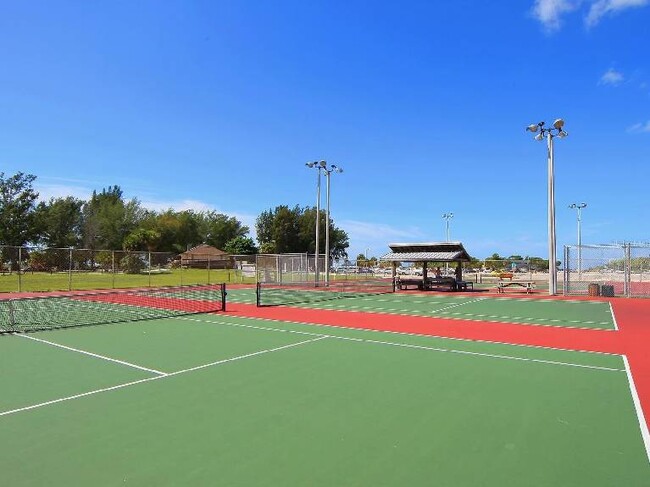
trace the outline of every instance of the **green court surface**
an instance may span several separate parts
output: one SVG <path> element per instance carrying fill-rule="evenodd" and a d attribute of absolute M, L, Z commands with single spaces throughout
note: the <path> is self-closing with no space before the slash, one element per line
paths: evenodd
<path fill-rule="evenodd" d="M 315 291 L 311 293 L 316 296 L 313 301 L 293 302 L 291 306 L 325 309 L 424 316 L 501 322 L 598 329 L 615 329 L 615 322 L 609 303 L 603 301 L 549 300 L 523 298 L 475 296 L 457 296 L 441 294 L 414 294 L 394 293 L 370 295 L 359 295 L 336 299 L 328 299 L 327 292 Z M 255 292 L 251 289 L 229 289 L 228 301 L 255 304 Z M 287 300 L 291 300 L 295 292 L 286 291 Z"/>
<path fill-rule="evenodd" d="M 2 486 L 134 485 L 141 486 L 371 486 L 435 485 L 440 486 L 648 486 L 650 468 L 621 356 L 494 344 L 210 314 L 14 335 L 0 335 L 0 436 L 3 446 L 0 461 Z"/>

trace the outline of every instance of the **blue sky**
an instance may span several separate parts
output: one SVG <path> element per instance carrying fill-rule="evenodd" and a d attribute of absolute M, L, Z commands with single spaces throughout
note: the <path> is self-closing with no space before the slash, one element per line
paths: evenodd
<path fill-rule="evenodd" d="M 198 1 L 0 2 L 0 171 L 34 173 L 42 197 L 73 195 L 86 199 L 93 190 L 116 184 L 151 208 L 212 209 L 238 217 L 254 231 L 254 219 L 263 211 L 281 204 L 315 205 L 315 173 L 303 164 L 321 158 L 344 168 L 345 173 L 332 175 L 332 218 L 350 237 L 350 254 L 383 255 L 390 243 L 445 240 L 444 212 L 453 212 L 451 239 L 462 241 L 471 255 L 547 255 L 546 147 L 523 130 L 528 124 L 563 117 L 569 137 L 555 142 L 558 256 L 564 244 L 576 241 L 576 213 L 567 206 L 584 200 L 583 243 L 649 240 L 650 144 L 650 0 L 579 0 L 411 2 Z"/>

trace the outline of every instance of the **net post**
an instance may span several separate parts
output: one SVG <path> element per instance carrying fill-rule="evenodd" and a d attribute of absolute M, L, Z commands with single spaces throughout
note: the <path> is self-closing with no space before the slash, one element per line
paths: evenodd
<path fill-rule="evenodd" d="M 226 298 L 227 294 L 226 287 L 226 283 L 222 283 L 220 284 L 221 296 L 221 311 L 226 311 L 226 306 L 227 300 Z"/>
<path fill-rule="evenodd" d="M 564 247 L 564 269 L 563 278 L 564 276 L 563 283 L 563 295 L 566 296 L 569 294 L 570 271 L 569 266 L 569 248 L 566 244 Z"/>
<path fill-rule="evenodd" d="M 256 284 L 256 306 L 259 307 L 261 306 L 261 301 L 260 297 L 261 291 L 261 284 L 262 283 L 258 282 Z"/>

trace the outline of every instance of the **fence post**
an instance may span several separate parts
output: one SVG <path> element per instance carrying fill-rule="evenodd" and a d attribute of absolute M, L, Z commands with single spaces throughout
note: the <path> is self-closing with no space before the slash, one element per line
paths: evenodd
<path fill-rule="evenodd" d="M 570 285 L 570 276 L 569 253 L 569 246 L 565 245 L 564 248 L 564 270 L 563 277 L 564 275 L 563 290 L 563 295 L 568 295 L 570 291 L 569 287 Z"/>
<path fill-rule="evenodd" d="M 71 246 L 69 249 L 69 259 L 68 280 L 68 290 L 71 291 L 72 289 L 72 277 L 73 257 L 73 249 Z"/>
<path fill-rule="evenodd" d="M 111 251 L 112 259 L 112 287 L 114 290 L 115 286 L 115 276 L 116 272 L 115 263 L 115 250 Z"/>
<path fill-rule="evenodd" d="M 18 276 L 18 292 L 22 292 L 22 276 L 21 278 L 22 272 L 22 247 L 19 247 L 18 250 L 18 272 L 17 270 Z"/>

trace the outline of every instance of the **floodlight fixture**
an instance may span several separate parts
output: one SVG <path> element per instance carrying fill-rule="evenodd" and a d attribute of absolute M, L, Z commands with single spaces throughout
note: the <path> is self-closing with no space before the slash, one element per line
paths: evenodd
<path fill-rule="evenodd" d="M 549 265 L 549 295 L 555 295 L 557 292 L 557 268 L 556 245 L 555 216 L 554 174 L 554 155 L 553 140 L 555 137 L 564 138 L 569 134 L 563 128 L 565 123 L 563 119 L 559 118 L 553 122 L 553 128 L 546 128 L 543 121 L 536 124 L 529 125 L 526 130 L 535 133 L 539 130 L 533 139 L 540 141 L 547 138 L 548 153 L 548 225 Z"/>
<path fill-rule="evenodd" d="M 585 202 L 578 203 L 580 204 L 572 203 L 568 208 L 577 210 L 577 227 L 578 249 L 578 281 L 581 281 L 582 265 L 582 250 L 581 227 L 581 222 L 582 220 L 581 216 L 582 210 L 588 206 Z"/>
<path fill-rule="evenodd" d="M 448 212 L 443 214 L 442 217 L 446 222 L 446 241 L 449 242 L 450 240 L 450 225 L 449 220 L 453 218 L 453 216 L 454 216 L 452 212 Z"/>

